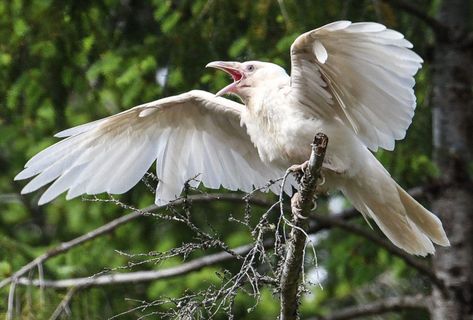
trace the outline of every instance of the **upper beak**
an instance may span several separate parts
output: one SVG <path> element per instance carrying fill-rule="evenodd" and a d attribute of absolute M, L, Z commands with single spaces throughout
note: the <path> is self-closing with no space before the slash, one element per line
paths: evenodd
<path fill-rule="evenodd" d="M 232 77 L 234 82 L 217 92 L 216 96 L 220 96 L 227 93 L 236 93 L 237 89 L 238 82 L 244 77 L 243 71 L 242 73 L 241 63 L 237 62 L 217 61 L 207 63 L 206 67 L 210 67 L 214 68 L 219 69 L 227 73 Z"/>

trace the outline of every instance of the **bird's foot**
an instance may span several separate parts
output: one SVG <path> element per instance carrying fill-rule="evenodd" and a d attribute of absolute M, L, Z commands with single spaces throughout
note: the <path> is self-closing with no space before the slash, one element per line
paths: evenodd
<path fill-rule="evenodd" d="M 291 199 L 291 207 L 293 215 L 297 218 L 303 220 L 308 218 L 302 215 L 301 203 L 301 197 L 299 193 L 298 192 L 294 194 Z"/>
<path fill-rule="evenodd" d="M 309 161 L 305 161 L 304 163 L 296 165 L 293 165 L 287 169 L 287 171 L 293 174 L 298 182 L 300 183 L 300 181 L 307 167 L 308 167 Z"/>
<path fill-rule="evenodd" d="M 299 192 L 296 192 L 291 199 L 291 207 L 293 215 L 299 219 L 303 220 L 309 218 L 306 216 L 302 215 L 301 200 L 302 202 L 301 196 Z M 317 196 L 314 196 L 313 203 L 312 211 L 316 209 L 317 207 L 317 201 L 316 203 Z"/>
<path fill-rule="evenodd" d="M 320 172 L 318 181 L 317 182 L 317 186 L 321 187 L 322 186 L 324 185 L 326 181 L 325 174 L 322 172 Z"/>
<path fill-rule="evenodd" d="M 288 168 L 288 172 L 289 171 L 293 173 L 299 172 L 303 173 L 307 167 L 309 163 L 309 161 L 305 161 L 304 163 L 296 165 L 293 165 Z"/>

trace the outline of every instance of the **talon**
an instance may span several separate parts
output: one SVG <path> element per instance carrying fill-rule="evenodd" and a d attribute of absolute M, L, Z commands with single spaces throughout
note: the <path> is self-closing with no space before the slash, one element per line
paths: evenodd
<path fill-rule="evenodd" d="M 317 184 L 319 186 L 320 186 L 324 185 L 326 181 L 325 176 L 321 171 L 319 177 L 319 179 L 322 181 Z"/>
<path fill-rule="evenodd" d="M 299 193 L 295 193 L 291 199 L 291 207 L 293 215 L 299 219 L 303 220 L 309 218 L 307 217 L 306 217 L 301 214 L 300 204 L 301 198 L 300 200 L 300 195 Z"/>
<path fill-rule="evenodd" d="M 293 165 L 288 168 L 287 171 L 293 173 L 295 176 L 297 181 L 300 182 L 300 180 L 302 177 L 309 163 L 310 162 L 306 161 L 304 163 L 297 165 Z"/>
<path fill-rule="evenodd" d="M 297 193 L 295 193 L 291 199 L 291 208 L 300 208 L 300 195 L 297 191 Z"/>
<path fill-rule="evenodd" d="M 306 161 L 303 163 L 298 165 L 294 165 L 290 166 L 287 170 L 290 172 L 294 173 L 299 172 L 303 173 L 307 167 L 308 165 L 308 161 Z"/>
<path fill-rule="evenodd" d="M 314 197 L 313 206 L 311 210 L 312 211 L 316 209 L 317 209 L 317 201 L 314 200 L 318 198 L 316 197 Z"/>
<path fill-rule="evenodd" d="M 302 220 L 308 219 L 309 218 L 302 215 L 298 212 L 295 212 L 293 211 L 294 216 L 301 220 Z M 298 211 L 300 211 L 299 209 Z"/>

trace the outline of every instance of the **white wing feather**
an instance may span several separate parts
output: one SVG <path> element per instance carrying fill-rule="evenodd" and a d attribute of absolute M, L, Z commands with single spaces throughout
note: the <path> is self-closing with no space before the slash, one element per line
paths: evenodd
<path fill-rule="evenodd" d="M 264 186 L 269 180 L 280 178 L 284 173 L 283 169 L 268 166 L 261 161 L 255 148 L 241 123 L 240 114 L 244 106 L 227 99 L 216 97 L 212 94 L 202 91 L 192 91 L 176 96 L 162 99 L 136 107 L 113 116 L 79 126 L 60 132 L 55 136 L 67 138 L 53 145 L 36 155 L 25 165 L 25 169 L 16 176 L 16 180 L 34 177 L 23 189 L 21 193 L 29 193 L 53 182 L 40 198 L 39 204 L 47 203 L 66 191 L 68 199 L 84 194 L 96 194 L 104 192 L 118 194 L 126 192 L 140 180 L 156 159 L 159 182 L 156 194 L 156 204 L 164 204 L 179 196 L 186 181 L 196 176 L 206 186 L 212 188 L 224 187 L 231 190 L 252 191 L 254 187 Z M 278 192 L 277 186 L 273 186 L 272 190 Z M 193 181 L 192 185 L 197 186 L 199 182 Z"/>
<path fill-rule="evenodd" d="M 394 141 L 403 138 L 412 120 L 416 103 L 413 87 L 415 82 L 413 77 L 423 61 L 417 54 L 410 50 L 412 44 L 404 38 L 402 34 L 377 23 L 352 23 L 348 21 L 338 21 L 303 34 L 296 39 L 291 48 L 292 69 L 291 74 L 291 84 L 294 94 L 299 101 L 321 117 L 338 117 L 357 134 L 366 146 L 375 151 L 379 147 L 390 150 L 394 149 Z M 326 91 L 328 97 L 320 91 Z"/>

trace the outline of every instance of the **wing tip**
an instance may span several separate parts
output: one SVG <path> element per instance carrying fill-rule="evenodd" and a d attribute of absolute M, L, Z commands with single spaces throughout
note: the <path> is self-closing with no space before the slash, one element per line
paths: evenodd
<path fill-rule="evenodd" d="M 13 179 L 13 181 L 17 181 L 26 179 L 29 178 L 25 175 L 24 171 L 25 173 L 25 170 L 23 170 L 17 174 Z"/>
<path fill-rule="evenodd" d="M 35 191 L 39 189 L 43 185 L 38 186 L 36 185 L 32 185 L 32 182 L 35 180 L 33 180 L 24 186 L 20 192 L 22 195 L 30 193 Z"/>
<path fill-rule="evenodd" d="M 38 206 L 41 206 L 52 201 L 56 197 L 49 197 L 45 194 L 43 194 L 38 201 Z"/>

